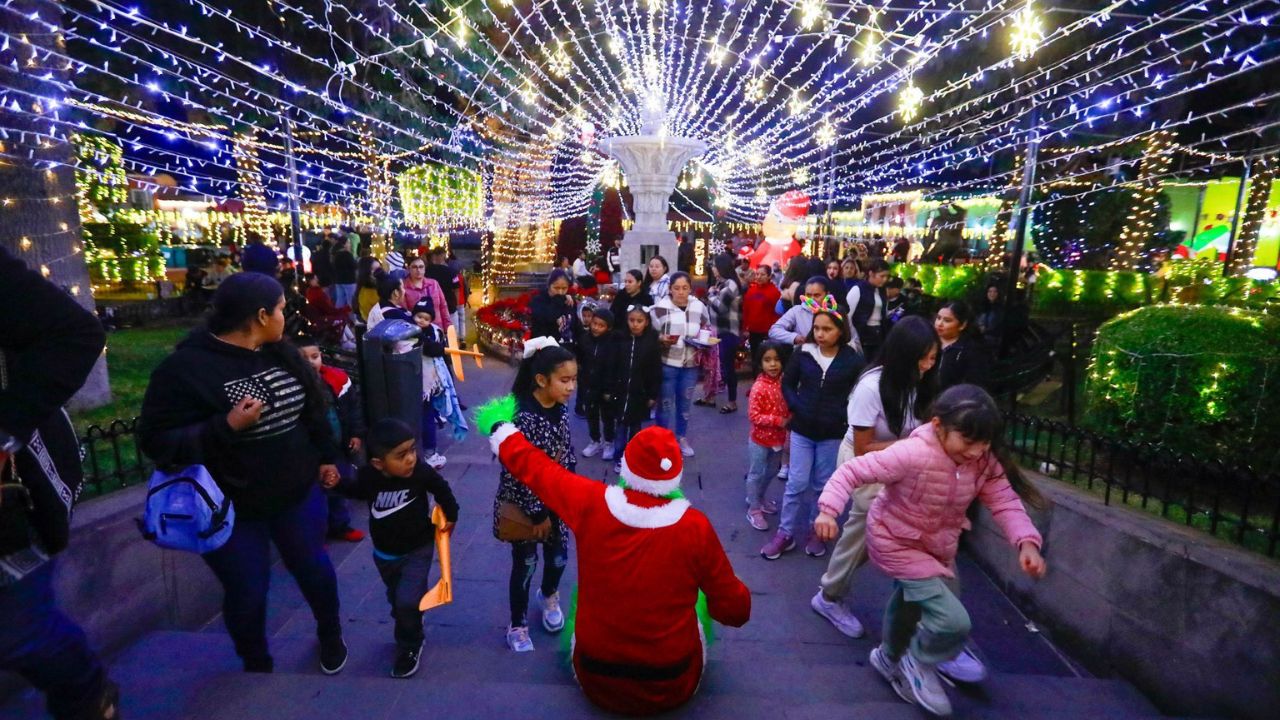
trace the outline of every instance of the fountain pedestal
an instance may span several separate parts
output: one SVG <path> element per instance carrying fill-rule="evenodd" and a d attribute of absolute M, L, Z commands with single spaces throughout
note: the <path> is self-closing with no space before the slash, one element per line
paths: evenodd
<path fill-rule="evenodd" d="M 707 144 L 697 139 L 667 136 L 662 132 L 662 114 L 646 114 L 641 135 L 612 137 L 601 140 L 599 147 L 606 154 L 618 160 L 626 177 L 633 200 L 635 217 L 632 229 L 625 232 L 620 248 L 621 270 L 643 269 L 643 261 L 655 254 L 662 255 L 675 270 L 677 243 L 667 224 L 667 211 L 670 197 L 675 188 L 679 174 L 688 161 L 705 153 Z"/>

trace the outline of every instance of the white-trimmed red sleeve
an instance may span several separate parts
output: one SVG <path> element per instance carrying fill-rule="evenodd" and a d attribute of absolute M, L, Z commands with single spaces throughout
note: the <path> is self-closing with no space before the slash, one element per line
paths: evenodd
<path fill-rule="evenodd" d="M 562 467 L 526 439 L 513 424 L 504 424 L 495 431 L 490 441 L 500 460 L 513 477 L 530 488 L 544 504 L 576 531 L 592 505 L 603 503 L 604 484 L 578 475 Z"/>

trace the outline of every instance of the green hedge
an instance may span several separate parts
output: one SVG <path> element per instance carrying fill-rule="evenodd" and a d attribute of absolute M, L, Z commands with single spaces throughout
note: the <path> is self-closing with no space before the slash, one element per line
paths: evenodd
<path fill-rule="evenodd" d="M 1280 457 L 1275 440 L 1280 437 L 1280 319 L 1258 312 L 1219 306 L 1158 305 L 1131 311 L 1104 324 L 1098 332 L 1089 369 L 1086 400 L 1089 410 L 1086 422 L 1097 431 L 1110 436 L 1157 443 L 1185 453 L 1249 464 L 1262 473 L 1274 470 Z"/>
<path fill-rule="evenodd" d="M 82 228 L 86 251 L 86 262 L 89 268 L 91 277 L 96 283 L 119 284 L 130 287 L 146 283 L 163 276 L 165 265 L 164 257 L 160 250 L 158 235 L 149 227 L 135 223 L 115 222 L 85 223 Z"/>
<path fill-rule="evenodd" d="M 1273 308 L 1280 303 L 1280 282 L 1266 282 L 1234 277 L 1221 277 L 1221 265 L 1208 261 L 1180 261 L 1172 264 L 1165 278 L 1141 272 L 1058 269 L 1043 270 L 1039 275 L 1033 295 L 1033 310 L 1053 314 L 1108 315 L 1156 303 L 1173 301 L 1187 304 L 1236 306 L 1255 309 Z M 950 266 L 914 264 L 896 264 L 891 271 L 901 277 L 919 279 L 926 294 L 945 299 L 973 299 L 979 297 L 990 274 L 975 265 Z"/>

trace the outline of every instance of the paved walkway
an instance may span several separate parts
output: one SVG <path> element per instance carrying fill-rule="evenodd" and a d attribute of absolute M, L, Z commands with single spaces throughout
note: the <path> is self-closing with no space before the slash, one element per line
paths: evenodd
<path fill-rule="evenodd" d="M 123 687 L 126 720 L 225 719 L 371 720 L 386 718 L 575 718 L 604 716 L 583 699 L 558 655 L 559 641 L 543 632 L 533 616 L 535 653 L 518 656 L 504 648 L 509 550 L 490 535 L 490 512 L 498 471 L 484 439 L 476 434 L 446 450 L 450 462 L 444 473 L 460 499 L 462 511 L 455 538 L 456 601 L 427 615 L 427 644 L 420 673 L 409 681 L 388 678 L 394 650 L 384 590 L 373 565 L 368 542 L 331 547 L 338 570 L 344 624 L 352 656 L 341 675 L 327 678 L 318 671 L 313 621 L 297 590 L 280 567 L 275 570 L 269 624 L 277 673 L 266 677 L 243 674 L 218 618 L 198 633 L 152 633 L 113 661 L 112 674 Z M 808 608 L 825 561 L 794 552 L 773 563 L 762 560 L 757 551 L 769 534 L 752 530 L 744 518 L 743 485 L 747 423 L 744 412 L 726 416 L 695 406 L 691 438 L 698 455 L 686 464 L 685 489 L 691 502 L 710 516 L 739 575 L 753 591 L 753 616 L 743 629 L 720 628 L 703 686 L 694 700 L 671 717 L 755 719 L 922 718 L 923 712 L 900 701 L 867 663 L 867 654 L 878 640 L 880 615 L 890 582 L 872 567 L 859 573 L 851 603 L 870 631 L 865 639 L 848 640 Z M 1090 679 L 1033 627 L 972 563 L 961 557 L 964 600 L 974 619 L 974 636 L 994 675 L 982 686 L 952 693 L 958 718 L 1133 718 L 1159 715 L 1147 701 L 1122 681 Z M 460 392 L 473 406 L 509 387 L 513 370 L 496 363 L 470 375 Z M 0 711 L 0 718 L 40 718 L 40 701 L 30 691 Z M 582 458 L 578 471 L 590 477 L 605 478 L 611 462 Z M 573 438 L 578 449 L 588 440 L 584 421 L 573 419 Z M 568 591 L 576 581 L 573 558 L 561 589 Z M 769 496 L 781 498 L 781 484 L 774 483 Z M 219 592 L 210 575 L 209 592 Z"/>

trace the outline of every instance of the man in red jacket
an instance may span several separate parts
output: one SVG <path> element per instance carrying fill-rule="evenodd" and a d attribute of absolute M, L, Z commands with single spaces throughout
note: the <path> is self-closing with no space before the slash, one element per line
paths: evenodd
<path fill-rule="evenodd" d="M 528 486 L 570 527 L 577 539 L 580 586 L 578 592 L 572 663 L 577 680 L 590 700 L 607 711 L 631 715 L 649 715 L 673 709 L 686 702 L 697 689 L 705 664 L 705 641 L 695 608 L 699 592 L 705 593 L 709 617 L 726 625 L 741 626 L 750 619 L 751 593 L 736 576 L 717 536 L 704 514 L 693 508 L 680 491 L 683 458 L 675 436 L 668 430 L 652 426 L 641 431 L 626 445 L 619 484 L 610 487 L 567 471 L 527 441 L 511 423 L 496 425 L 490 444 L 510 473 Z"/>
<path fill-rule="evenodd" d="M 780 291 L 771 281 L 770 267 L 761 266 L 751 270 L 751 281 L 742 295 L 742 325 L 749 338 L 752 359 L 753 377 L 758 376 L 760 372 L 760 359 L 761 347 L 768 338 L 768 331 L 778 319 L 777 304 L 780 298 Z"/>

